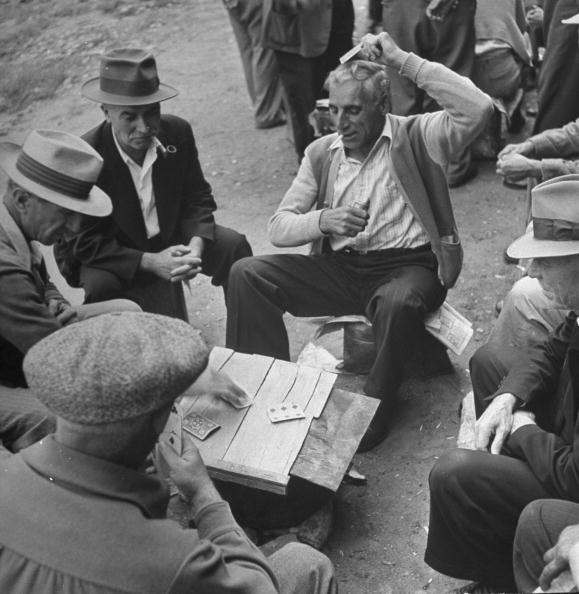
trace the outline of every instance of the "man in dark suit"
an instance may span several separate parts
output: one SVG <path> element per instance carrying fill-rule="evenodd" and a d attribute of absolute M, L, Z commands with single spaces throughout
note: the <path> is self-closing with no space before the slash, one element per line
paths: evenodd
<path fill-rule="evenodd" d="M 533 258 L 528 275 L 539 280 L 543 289 L 572 310 L 564 321 L 547 339 L 532 350 L 522 353 L 491 343 L 478 350 L 470 364 L 477 416 L 475 438 L 477 451 L 457 449 L 447 453 L 437 461 L 430 474 L 430 526 L 425 561 L 435 569 L 458 578 L 478 580 L 501 591 L 516 591 L 512 565 L 513 542 L 518 518 L 524 507 L 534 500 L 548 498 L 579 501 L 579 331 L 576 314 L 579 310 L 579 175 L 573 174 L 546 181 L 534 188 L 532 194 L 533 228 L 508 247 L 508 255 L 517 258 Z"/>
<path fill-rule="evenodd" d="M 102 156 L 105 164 L 97 185 L 110 195 L 114 206 L 112 215 L 102 220 L 89 219 L 74 240 L 60 243 L 54 251 L 60 268 L 70 285 L 84 287 L 87 303 L 121 296 L 134 300 L 146 311 L 187 319 L 181 280 L 187 282 L 201 272 L 210 276 L 214 285 L 222 285 L 226 293 L 229 269 L 237 259 L 251 255 L 251 249 L 245 238 L 235 231 L 216 225 L 213 214 L 216 208 L 211 188 L 203 176 L 191 127 L 182 118 L 161 115 L 160 102 L 174 97 L 178 91 L 159 82 L 154 56 L 139 49 L 118 49 L 102 57 L 100 76 L 86 82 L 81 89 L 84 96 L 101 104 L 106 120 L 83 136 Z"/>

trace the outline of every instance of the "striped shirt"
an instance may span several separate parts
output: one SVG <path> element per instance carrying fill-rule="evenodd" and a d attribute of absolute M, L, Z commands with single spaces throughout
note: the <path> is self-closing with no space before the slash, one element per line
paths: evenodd
<path fill-rule="evenodd" d="M 394 248 L 416 248 L 429 242 L 429 237 L 411 209 L 391 173 L 390 147 L 392 134 L 390 121 L 387 117 L 384 129 L 365 160 L 361 162 L 346 155 L 341 136 L 330 146 L 330 150 L 338 151 L 334 158 L 340 159 L 334 190 L 332 208 L 349 205 L 360 206 L 368 211 L 369 217 L 366 228 L 355 237 L 333 236 L 329 239 L 331 248 L 335 251 L 348 247 L 361 252 Z"/>

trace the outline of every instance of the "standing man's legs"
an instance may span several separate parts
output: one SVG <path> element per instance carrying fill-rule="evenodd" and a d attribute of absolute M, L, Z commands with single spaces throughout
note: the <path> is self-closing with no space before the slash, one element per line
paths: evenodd
<path fill-rule="evenodd" d="M 514 543 L 513 562 L 515 579 L 519 590 L 526 592 L 534 591 L 538 585 L 539 577 L 545 565 L 543 558 L 544 553 L 555 545 L 561 532 L 565 527 L 579 523 L 579 504 L 561 500 L 544 499 L 532 502 L 524 509 L 519 519 Z"/>

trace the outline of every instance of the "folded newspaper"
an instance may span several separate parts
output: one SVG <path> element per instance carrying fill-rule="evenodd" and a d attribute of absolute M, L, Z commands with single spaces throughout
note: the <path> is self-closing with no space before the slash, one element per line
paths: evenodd
<path fill-rule="evenodd" d="M 426 317 L 425 324 L 426 330 L 456 354 L 461 355 L 473 334 L 472 323 L 463 316 L 454 308 L 445 301 L 439 309 Z"/>

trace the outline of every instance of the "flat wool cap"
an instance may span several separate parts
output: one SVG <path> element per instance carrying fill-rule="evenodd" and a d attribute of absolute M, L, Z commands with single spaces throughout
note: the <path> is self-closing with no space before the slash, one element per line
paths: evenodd
<path fill-rule="evenodd" d="M 31 348 L 24 359 L 23 368 L 29 386 L 40 401 L 59 417 L 74 423 L 96 425 L 130 419 L 161 408 L 182 394 L 197 378 L 206 367 L 208 359 L 208 350 L 198 331 L 183 321 L 154 314 L 130 312 L 122 312 L 102 315 L 82 322 L 71 324 L 46 337 Z"/>

